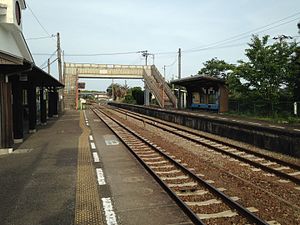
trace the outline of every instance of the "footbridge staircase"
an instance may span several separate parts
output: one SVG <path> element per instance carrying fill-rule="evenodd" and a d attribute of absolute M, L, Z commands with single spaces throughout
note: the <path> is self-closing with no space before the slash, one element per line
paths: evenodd
<path fill-rule="evenodd" d="M 156 66 L 152 65 L 150 70 L 145 70 L 144 72 L 144 76 L 145 86 L 148 87 L 151 92 L 155 97 L 157 101 L 157 102 L 161 108 L 176 108 L 177 104 L 177 99 L 175 95 L 173 93 L 167 82 L 165 82 L 164 78 L 156 67 Z"/>

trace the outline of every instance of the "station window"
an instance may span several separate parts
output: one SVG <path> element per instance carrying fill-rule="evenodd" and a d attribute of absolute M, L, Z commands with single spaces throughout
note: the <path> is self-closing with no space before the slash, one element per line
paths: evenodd
<path fill-rule="evenodd" d="M 216 104 L 216 100 L 217 100 L 216 96 L 216 92 L 213 90 L 209 90 L 208 97 L 208 104 Z"/>
<path fill-rule="evenodd" d="M 198 92 L 193 92 L 192 95 L 192 103 L 195 104 L 200 104 L 200 96 Z"/>

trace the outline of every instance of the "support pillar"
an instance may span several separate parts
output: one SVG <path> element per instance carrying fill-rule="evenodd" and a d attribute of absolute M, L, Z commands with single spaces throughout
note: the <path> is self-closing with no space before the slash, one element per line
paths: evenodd
<path fill-rule="evenodd" d="M 46 125 L 47 123 L 46 105 L 46 100 L 45 95 L 46 97 L 45 90 L 42 86 L 40 89 L 40 109 L 41 123 L 42 125 Z"/>
<path fill-rule="evenodd" d="M 36 131 L 37 112 L 36 95 L 36 86 L 31 82 L 29 82 L 29 84 L 27 92 L 28 107 L 29 111 L 29 133 L 35 133 Z"/>
<path fill-rule="evenodd" d="M 12 94 L 12 90 L 11 83 L 7 81 L 5 81 L 1 76 L 0 85 L 0 149 L 5 148 L 11 149 L 12 148 L 14 139 L 13 138 L 13 126 L 12 107 L 12 101 L 11 103 L 12 97 L 11 99 Z"/>
<path fill-rule="evenodd" d="M 51 118 L 53 117 L 53 93 L 54 92 L 50 91 L 48 93 L 48 117 Z"/>
<path fill-rule="evenodd" d="M 59 94 L 57 90 L 56 89 L 53 93 L 53 115 L 54 117 L 58 117 L 58 108 L 59 98 Z"/>
<path fill-rule="evenodd" d="M 150 92 L 148 88 L 148 87 L 145 86 L 144 95 L 144 104 L 145 106 L 149 106 L 150 105 L 150 101 L 149 98 Z"/>
<path fill-rule="evenodd" d="M 23 113 L 22 96 L 23 98 L 21 82 L 19 80 L 19 76 L 15 76 L 13 79 L 12 84 L 13 102 L 12 107 L 13 105 L 13 127 L 14 139 L 14 143 L 19 143 L 23 142 L 23 138 L 24 136 L 23 131 L 24 133 L 23 124 Z"/>

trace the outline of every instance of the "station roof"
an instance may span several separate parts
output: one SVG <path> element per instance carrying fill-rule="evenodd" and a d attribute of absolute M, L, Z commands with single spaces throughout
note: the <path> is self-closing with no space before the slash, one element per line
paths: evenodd
<path fill-rule="evenodd" d="M 26 73 L 29 77 L 30 78 L 32 78 L 33 82 L 38 86 L 50 87 L 54 87 L 61 88 L 65 86 L 55 78 L 40 68 L 34 65 L 32 68 L 32 70 Z"/>
<path fill-rule="evenodd" d="M 29 79 L 33 81 L 37 86 L 50 87 L 58 87 L 56 88 L 64 87 L 64 85 L 45 71 L 38 67 L 33 63 L 23 59 L 5 54 L 0 52 L 0 74 L 11 76 L 13 75 L 20 74 L 27 75 Z"/>
<path fill-rule="evenodd" d="M 171 81 L 171 84 L 187 87 L 194 86 L 200 86 L 217 85 L 215 84 L 221 85 L 225 85 L 225 80 L 209 76 L 201 75 L 195 75 L 193 76 L 184 78 Z"/>

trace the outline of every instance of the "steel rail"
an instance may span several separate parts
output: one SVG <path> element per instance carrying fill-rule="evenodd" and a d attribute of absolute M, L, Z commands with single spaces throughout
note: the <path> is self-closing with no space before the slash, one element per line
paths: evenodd
<path fill-rule="evenodd" d="M 144 115 L 142 115 L 138 113 L 122 109 L 116 109 L 116 111 L 121 111 L 125 113 L 129 113 L 128 112 L 136 116 L 138 116 L 147 119 L 151 121 L 158 122 L 164 125 L 177 129 L 181 131 L 184 131 L 191 134 L 208 139 L 208 140 L 216 142 L 219 144 L 227 145 L 228 147 L 235 148 L 238 150 L 246 152 L 246 153 L 255 155 L 255 156 L 264 158 L 270 161 L 273 161 L 279 164 L 281 164 L 285 166 L 289 166 L 291 168 L 296 170 L 300 170 L 300 165 L 298 165 L 284 161 L 280 159 L 275 158 L 271 156 L 267 155 L 257 152 L 252 151 L 246 148 L 229 143 L 226 142 L 221 140 L 217 140 L 211 137 L 208 137 L 206 136 L 190 130 L 173 125 L 167 122 L 162 121 L 159 121 L 153 118 L 150 118 Z M 139 120 L 142 120 L 138 118 L 136 118 Z"/>
<path fill-rule="evenodd" d="M 113 128 L 109 126 L 109 124 L 99 116 L 96 111 L 92 109 L 93 111 L 106 125 L 115 135 L 119 137 L 122 142 L 134 156 L 141 164 L 152 176 L 158 183 L 167 193 L 183 211 L 191 220 L 193 223 L 201 225 L 205 225 L 205 223 L 187 206 L 176 194 L 172 189 L 168 187 L 152 169 L 142 160 L 126 142 L 120 136 Z M 145 141 L 135 134 L 129 131 L 125 128 L 125 130 L 141 140 Z M 103 114 L 115 122 L 114 120 L 103 112 L 102 111 Z M 121 126 L 123 129 L 124 127 Z"/>
<path fill-rule="evenodd" d="M 268 223 L 264 221 L 251 212 L 247 209 L 238 203 L 234 201 L 216 188 L 201 178 L 184 166 L 179 163 L 163 152 L 155 146 L 154 146 L 134 131 L 133 131 L 117 120 L 108 115 L 105 112 L 101 111 L 102 113 L 120 126 L 127 131 L 155 150 L 166 158 L 191 177 L 203 185 L 212 192 L 224 201 L 228 205 L 232 208 L 236 209 L 240 214 L 244 216 L 252 222 L 258 224 L 267 225 Z M 168 190 L 167 192 L 172 194 L 170 196 L 177 202 L 175 203 L 180 203 L 179 206 L 183 206 L 188 208 L 183 211 L 186 212 L 190 212 L 198 217 L 195 213 L 192 212 L 186 204 L 180 199 L 177 196 L 155 173 L 152 169 L 147 166 L 145 162 L 141 159 L 134 153 L 134 155 L 142 164 L 154 177 L 159 183 L 163 185 L 164 189 Z M 94 113 L 114 132 L 130 150 L 132 152 L 134 152 L 131 147 L 127 145 L 117 133 L 93 110 Z M 199 219 L 202 223 L 199 224 L 205 224 Z"/>
<path fill-rule="evenodd" d="M 270 173 L 272 173 L 278 176 L 292 181 L 298 185 L 300 185 L 300 179 L 298 178 L 272 168 L 259 163 L 235 154 L 224 150 L 220 148 L 211 145 L 202 141 L 194 139 L 183 134 L 177 133 L 177 132 L 173 130 L 169 130 L 154 123 L 150 123 L 141 119 L 131 116 L 132 117 L 136 119 L 147 123 L 154 126 L 158 127 L 163 130 L 172 133 L 188 140 L 204 146 L 226 155 L 254 166 L 264 170 Z M 219 142 L 211 138 L 208 138 L 186 130 L 171 125 L 170 127 L 195 135 L 197 135 L 220 144 L 225 145 L 231 147 L 231 145 L 226 143 L 227 142 Z M 232 148 L 237 148 L 237 150 L 243 151 L 245 150 L 240 150 L 240 149 L 233 145 Z M 271 157 L 272 158 L 267 160 L 278 162 L 275 160 Z M 261 154 L 263 155 L 258 157 L 266 158 L 265 155 Z M 250 152 L 246 152 L 254 155 L 252 151 L 248 150 Z M 169 127 L 168 123 L 163 125 L 168 125 Z M 296 169 L 292 167 L 291 165 L 291 168 Z M 297 165 L 291 164 L 295 166 Z M 289 165 L 288 163 L 287 166 Z"/>

